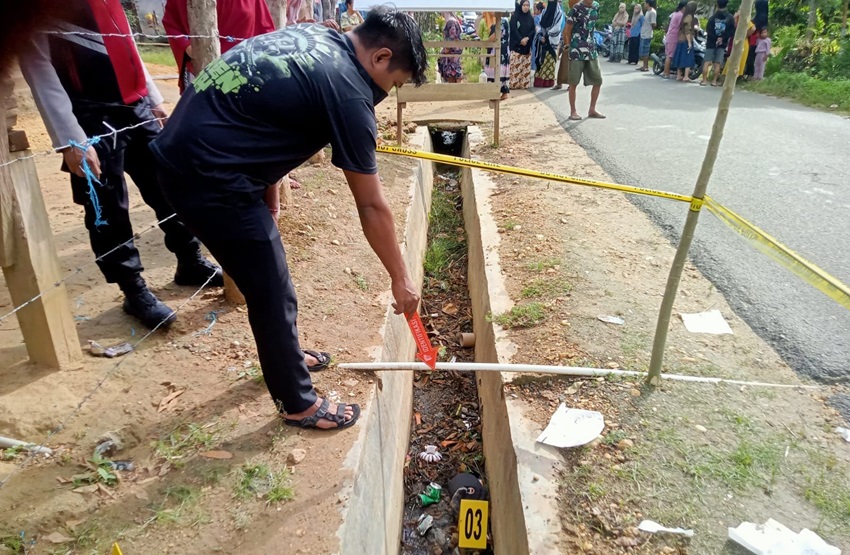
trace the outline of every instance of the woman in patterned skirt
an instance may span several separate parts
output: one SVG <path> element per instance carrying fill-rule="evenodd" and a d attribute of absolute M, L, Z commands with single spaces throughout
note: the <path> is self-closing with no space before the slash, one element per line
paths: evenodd
<path fill-rule="evenodd" d="M 501 96 L 500 100 L 506 100 L 510 92 L 509 84 L 510 68 L 509 43 L 509 23 L 507 18 L 501 18 L 500 24 L 501 28 L 501 32 L 499 54 L 499 75 Z M 496 37 L 496 33 L 497 17 L 495 12 L 485 12 L 484 15 L 485 20 L 489 26 L 489 34 L 488 41 L 495 41 Z M 492 60 L 489 56 L 493 54 L 493 49 L 488 49 L 485 65 L 485 71 L 488 82 L 495 82 L 496 69 L 492 65 Z"/>
<path fill-rule="evenodd" d="M 440 57 L 438 60 L 438 69 L 443 82 L 448 83 L 458 83 L 463 81 L 463 71 L 460 57 L 454 57 Z M 443 35 L 445 41 L 460 41 L 462 29 L 460 24 L 454 13 L 448 12 L 443 12 L 443 16 L 445 20 Z M 441 52 L 442 55 L 450 54 L 457 55 L 462 54 L 463 50 L 459 48 L 443 48 Z"/>
<path fill-rule="evenodd" d="M 531 9 L 530 0 L 520 0 L 510 20 L 510 89 L 528 89 L 531 84 L 531 51 L 535 33 L 535 24 Z"/>
<path fill-rule="evenodd" d="M 535 65 L 536 69 L 534 83 L 534 87 L 540 87 L 551 88 L 555 83 L 555 69 L 558 51 L 562 38 L 562 33 L 565 19 L 563 11 L 558 0 L 549 0 L 540 20 L 541 31 L 536 38 L 537 43 Z"/>

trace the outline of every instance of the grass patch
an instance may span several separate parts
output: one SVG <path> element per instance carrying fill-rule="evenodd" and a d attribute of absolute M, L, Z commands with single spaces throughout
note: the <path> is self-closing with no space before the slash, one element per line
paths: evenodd
<path fill-rule="evenodd" d="M 5 448 L 2 452 L 2 460 L 15 460 L 20 455 L 26 451 L 26 447 L 21 445 Z"/>
<path fill-rule="evenodd" d="M 751 438 L 740 438 L 732 451 L 720 452 L 707 449 L 701 450 L 695 449 L 683 454 L 682 469 L 696 481 L 698 486 L 709 480 L 719 481 L 727 487 L 740 492 L 756 487 L 769 491 L 779 475 L 785 446 L 778 436 L 758 441 Z"/>
<path fill-rule="evenodd" d="M 7 533 L 5 534 L 0 533 L 0 545 L 6 548 L 16 555 L 25 553 L 25 544 L 21 536 Z"/>
<path fill-rule="evenodd" d="M 172 66 L 177 73 L 177 66 L 174 57 L 170 48 L 166 45 L 161 47 L 153 46 L 139 46 L 138 48 L 140 56 L 144 63 L 148 63 L 168 66 Z"/>
<path fill-rule="evenodd" d="M 519 223 L 513 220 L 507 220 L 504 225 L 504 229 L 508 231 L 513 231 L 519 224 Z"/>
<path fill-rule="evenodd" d="M 166 488 L 164 496 L 158 508 L 154 510 L 154 514 L 150 521 L 160 524 L 176 524 L 192 526 L 196 526 L 210 522 L 210 517 L 200 508 L 201 493 L 196 487 L 185 485 L 176 485 Z"/>
<path fill-rule="evenodd" d="M 273 470 L 265 463 L 245 463 L 239 470 L 239 475 L 234 490 L 237 498 L 241 499 L 262 498 L 269 504 L 277 503 L 283 501 L 288 501 L 294 498 L 294 491 L 291 485 L 289 469 Z"/>
<path fill-rule="evenodd" d="M 88 462 L 94 467 L 93 471 L 77 475 L 73 477 L 73 484 L 76 487 L 86 484 L 102 483 L 107 486 L 114 486 L 119 482 L 119 478 L 114 470 L 110 461 L 104 458 L 98 453 L 94 453 L 93 457 Z"/>
<path fill-rule="evenodd" d="M 843 535 L 850 535 L 850 485 L 846 473 L 846 465 L 840 464 L 839 460 L 831 453 L 826 454 L 811 450 L 807 454 L 807 462 L 801 487 L 804 498 L 820 511 L 823 524 L 827 524 L 831 527 L 841 529 Z"/>
<path fill-rule="evenodd" d="M 220 439 L 221 427 L 215 423 L 203 425 L 195 423 L 181 423 L 166 436 L 152 443 L 152 447 L 157 455 L 178 466 L 184 463 L 183 459 L 202 449 L 208 449 L 214 446 Z"/>
<path fill-rule="evenodd" d="M 362 275 L 358 274 L 354 276 L 354 280 L 355 284 L 359 290 L 364 291 L 364 292 L 369 290 L 369 284 Z"/>
<path fill-rule="evenodd" d="M 540 278 L 534 280 L 522 289 L 521 294 L 522 298 L 528 298 L 535 299 L 557 297 L 569 293 L 572 288 L 571 284 L 564 278 L 546 279 Z"/>
<path fill-rule="evenodd" d="M 492 317 L 492 320 L 504 328 L 527 328 L 535 326 L 541 323 L 545 320 L 545 309 L 544 305 L 538 302 L 534 302 L 526 304 L 514 306 L 511 310 L 505 313 Z"/>
<path fill-rule="evenodd" d="M 607 445 L 615 445 L 622 440 L 627 438 L 627 433 L 623 430 L 618 429 L 611 432 L 605 435 L 603 439 L 603 443 Z"/>
<path fill-rule="evenodd" d="M 744 86 L 747 90 L 788 98 L 808 106 L 846 112 L 850 112 L 850 79 L 824 80 L 812 77 L 805 73 L 788 73 L 781 70 L 761 81 L 747 82 Z"/>
<path fill-rule="evenodd" d="M 71 536 L 74 541 L 74 547 L 78 549 L 90 549 L 95 552 L 99 546 L 102 531 L 99 524 L 94 520 L 87 520 L 74 528 L 71 532 Z"/>
<path fill-rule="evenodd" d="M 528 269 L 539 273 L 545 271 L 549 269 L 555 269 L 561 265 L 561 261 L 558 259 L 545 259 L 539 261 L 533 262 L 528 265 Z"/>
<path fill-rule="evenodd" d="M 437 279 L 444 275 L 453 264 L 464 255 L 465 245 L 465 239 L 463 235 L 463 223 L 458 203 L 460 199 L 459 193 L 450 193 L 436 186 L 433 192 L 431 210 L 429 220 L 429 244 L 424 256 L 423 267 L 427 276 Z"/>

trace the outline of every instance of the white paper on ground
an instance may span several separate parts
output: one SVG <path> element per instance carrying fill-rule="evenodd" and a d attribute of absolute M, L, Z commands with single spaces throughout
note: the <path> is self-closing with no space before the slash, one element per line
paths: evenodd
<path fill-rule="evenodd" d="M 694 531 L 690 529 L 676 528 L 669 528 L 661 525 L 655 521 L 647 520 L 643 520 L 638 526 L 639 530 L 650 533 L 663 532 L 678 534 L 690 537 L 694 536 Z"/>
<path fill-rule="evenodd" d="M 587 444 L 597 438 L 604 428 L 604 418 L 602 414 L 596 411 L 589 411 L 580 409 L 568 408 L 562 402 L 551 418 L 546 428 L 538 437 L 536 441 L 559 448 L 574 447 Z"/>
<path fill-rule="evenodd" d="M 724 318 L 719 310 L 716 309 L 700 313 L 692 314 L 681 313 L 680 315 L 687 330 L 692 333 L 723 334 L 733 334 L 732 330 Z"/>
<path fill-rule="evenodd" d="M 841 427 L 836 427 L 834 431 L 841 435 L 846 441 L 850 442 L 850 429 L 845 428 Z"/>
<path fill-rule="evenodd" d="M 773 519 L 769 519 L 762 525 L 744 522 L 736 528 L 728 528 L 728 538 L 756 555 L 841 555 L 841 550 L 828 544 L 816 534 L 805 528 L 798 534 Z"/>

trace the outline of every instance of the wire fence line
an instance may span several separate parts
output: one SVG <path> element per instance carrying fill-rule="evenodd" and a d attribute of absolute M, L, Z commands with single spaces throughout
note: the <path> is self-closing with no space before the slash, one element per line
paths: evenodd
<path fill-rule="evenodd" d="M 247 39 L 242 37 L 235 37 L 228 35 L 223 35 L 216 33 L 210 35 L 200 34 L 160 34 L 130 33 L 126 34 L 120 33 L 100 33 L 88 31 L 42 31 L 42 33 L 50 35 L 65 35 L 103 37 L 124 37 L 141 38 L 160 39 L 164 38 L 169 39 L 180 39 L 205 38 L 220 39 L 226 40 L 229 42 L 240 42 Z"/>
<path fill-rule="evenodd" d="M 118 359 L 116 363 L 96 382 L 94 386 L 79 402 L 72 412 L 64 417 L 57 426 L 52 429 L 40 444 L 29 444 L 29 455 L 9 473 L 0 483 L 0 489 L 6 486 L 9 480 L 21 471 L 27 463 L 34 459 L 38 452 L 38 448 L 45 446 L 50 439 L 63 430 L 70 420 L 75 417 L 86 403 L 92 398 L 123 363 L 130 359 L 137 350 L 138 346 L 147 339 L 161 327 L 171 318 L 196 298 L 209 284 L 216 274 L 212 272 L 208 279 L 187 299 L 137 341 L 133 345 L 133 351 Z"/>

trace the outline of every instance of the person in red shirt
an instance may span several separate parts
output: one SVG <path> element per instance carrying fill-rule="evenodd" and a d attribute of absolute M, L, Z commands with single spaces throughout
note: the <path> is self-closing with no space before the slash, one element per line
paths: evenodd
<path fill-rule="evenodd" d="M 215 5 L 218 18 L 221 53 L 225 53 L 244 39 L 274 31 L 275 27 L 269 9 L 264 0 L 218 0 Z M 191 42 L 189 38 L 174 36 L 191 34 L 188 21 L 187 0 L 168 0 L 165 7 L 162 23 L 165 30 L 176 61 L 180 70 L 180 93 L 190 83 L 197 70 L 191 64 Z"/>

